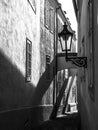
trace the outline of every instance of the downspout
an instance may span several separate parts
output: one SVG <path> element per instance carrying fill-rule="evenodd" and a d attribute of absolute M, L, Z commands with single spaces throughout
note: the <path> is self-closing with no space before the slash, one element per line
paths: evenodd
<path fill-rule="evenodd" d="M 54 77 L 54 82 L 53 82 L 53 106 L 55 104 L 55 101 L 56 101 L 56 75 L 55 74 L 56 73 L 56 58 L 55 58 L 56 57 L 56 13 L 54 14 L 55 20 L 54 20 L 54 66 L 53 66 L 53 77 Z M 55 11 L 56 12 L 56 11 Z"/>
<path fill-rule="evenodd" d="M 56 93 L 57 79 L 57 75 L 55 75 L 57 71 L 57 56 L 56 58 L 57 53 L 58 39 L 58 20 L 57 16 L 58 12 L 57 14 L 58 10 L 58 9 L 62 8 L 60 6 L 56 8 L 55 11 L 55 15 L 54 28 L 54 66 L 53 70 L 54 70 L 53 74 L 54 78 L 54 83 L 53 96 L 53 104 L 55 104 L 56 100 L 56 95 L 57 91 Z M 58 5 L 60 4 L 58 3 L 57 3 Z"/>

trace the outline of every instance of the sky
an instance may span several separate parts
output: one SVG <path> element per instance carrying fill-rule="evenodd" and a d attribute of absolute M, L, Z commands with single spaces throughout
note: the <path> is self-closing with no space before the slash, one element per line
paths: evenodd
<path fill-rule="evenodd" d="M 71 24 L 72 30 L 76 31 L 76 36 L 77 34 L 77 23 L 75 14 L 73 6 L 72 0 L 57 0 L 61 3 L 62 7 L 62 8 L 65 12 L 66 10 L 67 15 L 66 13 L 66 17 L 68 17 Z"/>

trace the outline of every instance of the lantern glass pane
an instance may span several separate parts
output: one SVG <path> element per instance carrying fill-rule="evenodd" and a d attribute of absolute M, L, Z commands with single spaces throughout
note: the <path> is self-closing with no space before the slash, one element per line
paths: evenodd
<path fill-rule="evenodd" d="M 65 46 L 65 39 L 62 37 L 60 37 L 60 43 L 62 51 L 64 51 L 66 49 Z"/>
<path fill-rule="evenodd" d="M 71 51 L 71 36 L 70 36 L 67 41 L 67 50 Z"/>

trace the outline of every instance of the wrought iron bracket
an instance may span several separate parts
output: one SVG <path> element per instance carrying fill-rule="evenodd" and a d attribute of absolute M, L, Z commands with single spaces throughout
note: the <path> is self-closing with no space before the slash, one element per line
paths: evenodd
<path fill-rule="evenodd" d="M 66 61 L 70 61 L 74 64 L 79 67 L 82 67 L 87 68 L 87 57 L 67 57 Z"/>

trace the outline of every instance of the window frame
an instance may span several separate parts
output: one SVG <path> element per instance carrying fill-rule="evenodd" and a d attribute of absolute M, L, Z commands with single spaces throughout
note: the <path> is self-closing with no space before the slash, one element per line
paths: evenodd
<path fill-rule="evenodd" d="M 31 80 L 31 72 L 32 58 L 32 43 L 27 37 L 26 39 L 26 82 L 30 82 Z"/>
<path fill-rule="evenodd" d="M 49 54 L 46 54 L 46 80 L 49 81 L 50 81 L 51 74 L 50 73 L 50 69 L 51 57 Z"/>
<path fill-rule="evenodd" d="M 49 28 L 49 6 L 50 8 L 49 1 L 47 0 L 45 0 L 44 7 L 44 25 L 48 30 Z"/>
<path fill-rule="evenodd" d="M 54 10 L 51 6 L 49 9 L 49 29 L 51 33 L 54 33 Z"/>
<path fill-rule="evenodd" d="M 52 33 L 54 33 L 54 26 L 55 18 L 54 15 L 55 17 L 55 13 L 54 9 L 49 2 L 49 0 L 45 0 L 44 7 L 44 26 Z"/>

